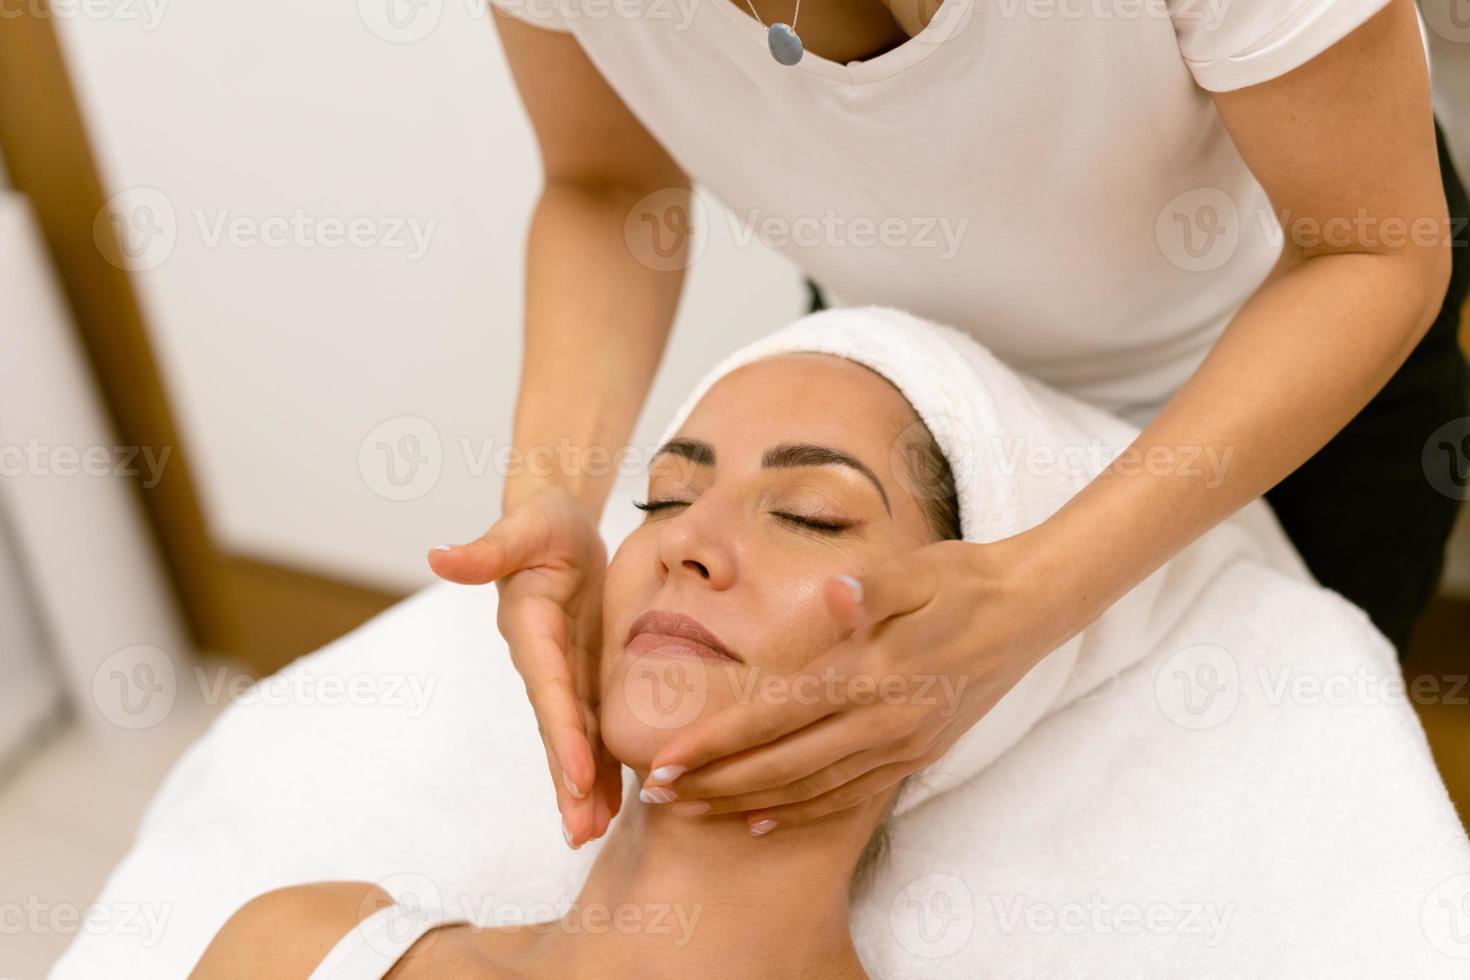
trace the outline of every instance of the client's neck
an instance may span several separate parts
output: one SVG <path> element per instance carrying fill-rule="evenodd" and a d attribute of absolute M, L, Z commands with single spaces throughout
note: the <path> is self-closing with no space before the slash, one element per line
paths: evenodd
<path fill-rule="evenodd" d="M 598 934 L 582 928 L 561 933 L 548 952 L 571 975 L 663 977 L 703 977 L 800 976 L 818 978 L 865 977 L 853 946 L 848 924 L 848 892 L 852 869 L 869 836 L 868 815 L 854 811 L 755 838 L 749 833 L 744 814 L 687 817 L 672 814 L 666 805 L 645 805 L 634 800 L 624 806 L 576 901 L 580 926 L 592 909 L 606 909 L 606 928 Z"/>

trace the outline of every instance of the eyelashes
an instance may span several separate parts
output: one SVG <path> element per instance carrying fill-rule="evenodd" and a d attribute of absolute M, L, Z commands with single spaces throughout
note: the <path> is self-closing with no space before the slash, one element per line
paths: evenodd
<path fill-rule="evenodd" d="M 786 512 L 772 511 L 773 516 L 787 523 L 826 534 L 838 534 L 853 526 L 849 523 L 827 521 Z M 649 500 L 641 502 L 633 501 L 634 506 L 645 513 L 654 513 L 678 506 L 687 506 L 689 502 L 676 500 Z"/>

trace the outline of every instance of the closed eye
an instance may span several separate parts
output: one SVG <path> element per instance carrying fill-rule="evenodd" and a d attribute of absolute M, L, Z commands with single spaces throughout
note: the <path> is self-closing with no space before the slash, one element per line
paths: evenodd
<path fill-rule="evenodd" d="M 847 523 L 828 521 L 785 512 L 773 511 L 772 515 L 788 523 L 824 533 L 836 534 L 846 530 L 853 525 Z M 689 501 L 671 500 L 650 500 L 642 502 L 634 501 L 634 506 L 645 513 L 659 512 L 675 506 L 689 506 Z"/>

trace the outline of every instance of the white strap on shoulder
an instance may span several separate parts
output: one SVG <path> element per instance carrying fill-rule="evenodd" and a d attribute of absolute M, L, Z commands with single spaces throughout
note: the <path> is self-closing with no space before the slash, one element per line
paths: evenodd
<path fill-rule="evenodd" d="M 437 906 L 405 905 L 395 902 L 364 919 L 339 941 L 311 974 L 310 980 L 381 980 L 397 962 L 425 933 L 439 926 L 467 921 Z"/>

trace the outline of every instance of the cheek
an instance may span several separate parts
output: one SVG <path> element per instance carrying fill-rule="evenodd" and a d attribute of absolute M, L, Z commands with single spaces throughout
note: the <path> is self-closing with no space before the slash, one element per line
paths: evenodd
<path fill-rule="evenodd" d="M 761 665 L 763 669 L 786 673 L 800 669 L 839 641 L 843 634 L 828 608 L 823 595 L 826 582 L 831 576 L 849 571 L 847 567 L 825 562 L 790 564 L 778 574 L 769 577 L 762 585 L 766 613 L 761 620 L 766 625 L 758 648 L 762 650 Z"/>

